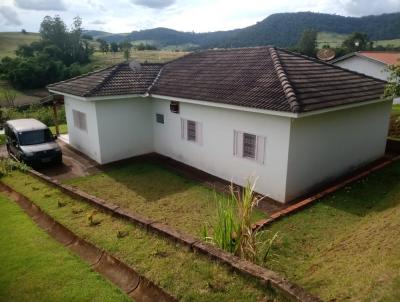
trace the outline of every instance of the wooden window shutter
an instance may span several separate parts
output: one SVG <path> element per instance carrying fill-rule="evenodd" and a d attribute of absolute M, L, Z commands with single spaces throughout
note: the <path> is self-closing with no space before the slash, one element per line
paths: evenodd
<path fill-rule="evenodd" d="M 258 163 L 264 164 L 265 160 L 266 139 L 266 138 L 261 136 L 257 136 L 256 153 L 256 159 Z"/>
<path fill-rule="evenodd" d="M 187 136 L 187 120 L 186 120 L 182 118 L 181 119 L 181 138 L 185 140 L 186 140 Z"/>
<path fill-rule="evenodd" d="M 233 152 L 235 156 L 239 157 L 243 157 L 243 132 L 238 131 L 234 130 L 234 148 Z"/>
<path fill-rule="evenodd" d="M 201 145 L 203 144 L 203 130 L 202 123 L 200 122 L 196 122 L 196 142 Z"/>

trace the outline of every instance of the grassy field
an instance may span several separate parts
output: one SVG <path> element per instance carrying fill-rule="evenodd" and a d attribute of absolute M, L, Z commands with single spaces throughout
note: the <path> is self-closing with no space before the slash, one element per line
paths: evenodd
<path fill-rule="evenodd" d="M 131 301 L 128 297 L 110 283 L 95 272 L 86 264 L 37 227 L 35 223 L 14 203 L 0 195 L 0 212 L 2 216 L 0 227 L 0 261 L 1 265 L 0 282 L 0 301 L 111 301 Z"/>
<path fill-rule="evenodd" d="M 0 58 L 7 56 L 14 57 L 15 55 L 15 50 L 16 50 L 18 46 L 25 44 L 29 44 L 40 39 L 40 35 L 37 33 L 31 33 L 23 34 L 20 32 L 0 32 Z"/>
<path fill-rule="evenodd" d="M 121 206 L 150 218 L 160 220 L 184 232 L 199 236 L 204 225 L 211 222 L 215 219 L 216 209 L 216 205 L 214 201 L 214 192 L 196 182 L 186 179 L 156 165 L 147 163 L 133 164 L 108 169 L 101 173 L 89 176 L 68 180 L 66 182 L 91 194 L 110 201 Z M 259 211 L 255 211 L 254 220 L 265 218 L 265 214 Z"/>
<path fill-rule="evenodd" d="M 60 124 L 59 126 L 59 130 L 60 134 L 64 134 L 68 133 L 68 131 L 67 124 Z M 49 128 L 55 136 L 56 132 L 55 126 L 53 126 L 49 127 Z"/>
<path fill-rule="evenodd" d="M 161 50 L 163 51 L 155 50 L 151 50 L 141 51 L 131 50 L 131 60 L 136 60 L 142 63 L 146 62 L 153 63 L 162 63 L 173 60 L 187 54 L 187 52 L 180 52 Z M 110 53 L 95 52 L 92 57 L 92 62 L 90 63 L 93 70 L 113 65 L 125 61 L 124 57 L 122 52 L 113 53 L 109 52 Z"/>
<path fill-rule="evenodd" d="M 15 172 L 2 178 L 2 181 L 30 198 L 46 212 L 60 222 L 85 239 L 104 249 L 131 265 L 142 274 L 182 301 L 272 301 L 273 295 L 267 288 L 257 285 L 254 281 L 233 272 L 225 266 L 219 264 L 204 256 L 190 252 L 185 248 L 135 226 L 124 220 L 99 212 L 95 214 L 94 219 L 99 223 L 94 226 L 89 223 L 88 216 L 93 214 L 94 208 L 85 203 L 72 199 L 58 190 L 32 177 L 21 172 Z M 117 236 L 118 232 L 125 233 L 125 237 L 121 238 Z M 280 301 L 278 296 L 275 301 Z M 63 206 L 59 206 L 60 202 Z"/>
<path fill-rule="evenodd" d="M 272 251 L 276 255 L 275 262 L 270 263 L 269 267 L 285 275 L 291 280 L 296 282 L 320 297 L 325 301 L 400 301 L 400 296 L 400 161 L 382 170 L 323 199 L 311 207 L 277 222 L 270 227 L 271 232 L 279 232 L 279 239 Z"/>

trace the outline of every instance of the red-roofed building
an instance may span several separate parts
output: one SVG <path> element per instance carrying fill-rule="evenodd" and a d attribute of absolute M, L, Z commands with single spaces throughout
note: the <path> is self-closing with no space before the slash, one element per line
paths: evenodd
<path fill-rule="evenodd" d="M 332 63 L 343 68 L 344 68 L 361 73 L 383 80 L 387 81 L 388 79 L 389 73 L 387 69 L 389 65 L 395 65 L 400 64 L 400 52 L 376 51 L 359 51 L 343 56 L 332 61 Z"/>

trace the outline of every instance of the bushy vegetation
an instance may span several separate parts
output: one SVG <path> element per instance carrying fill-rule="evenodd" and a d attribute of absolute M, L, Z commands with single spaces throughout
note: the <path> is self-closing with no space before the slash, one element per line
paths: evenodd
<path fill-rule="evenodd" d="M 28 170 L 29 168 L 28 166 L 21 162 L 18 162 L 12 159 L 8 158 L 4 158 L 0 159 L 0 177 L 2 177 L 8 175 L 12 172 L 15 171 L 19 171 L 24 172 Z"/>
<path fill-rule="evenodd" d="M 230 196 L 226 197 L 221 195 L 215 194 L 215 198 L 217 205 L 217 215 L 215 221 L 209 226 L 204 226 L 203 239 L 212 243 L 223 249 L 236 255 L 244 259 L 254 262 L 265 262 L 270 254 L 271 248 L 273 243 L 277 237 L 277 233 L 271 237 L 268 237 L 267 231 L 262 231 L 253 227 L 252 219 L 253 211 L 261 199 L 254 194 L 255 182 L 248 181 L 247 185 L 240 192 L 235 190 L 232 184 L 230 188 Z"/>
<path fill-rule="evenodd" d="M 81 65 L 89 62 L 93 50 L 88 41 L 82 38 L 82 22 L 80 18 L 76 17 L 70 30 L 59 16 L 52 17 L 46 16 L 43 20 L 40 26 L 40 30 L 41 40 L 33 42 L 29 45 L 20 45 L 16 51 L 16 58 L 4 57 L 0 63 L 0 77 L 8 81 L 16 88 L 41 88 L 51 83 L 75 76 L 87 71 Z"/>
<path fill-rule="evenodd" d="M 1 112 L 0 120 L 1 125 L 7 120 L 24 118 L 34 118 L 42 122 L 48 126 L 55 126 L 54 120 L 53 111 L 52 107 L 48 106 L 38 105 L 32 105 L 28 107 L 12 107 L 8 108 L 4 107 L 0 108 L 0 114 Z M 66 124 L 65 108 L 62 106 L 57 109 L 58 117 L 58 122 L 61 124 Z"/>

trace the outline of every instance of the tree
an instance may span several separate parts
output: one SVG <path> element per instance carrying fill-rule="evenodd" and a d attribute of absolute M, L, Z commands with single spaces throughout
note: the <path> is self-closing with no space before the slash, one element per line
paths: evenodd
<path fill-rule="evenodd" d="M 22 29 L 21 32 L 23 34 L 27 34 L 27 31 L 24 29 Z"/>
<path fill-rule="evenodd" d="M 110 45 L 110 47 L 111 51 L 115 53 L 116 52 L 118 52 L 119 48 L 118 43 L 114 42 L 113 41 Z"/>
<path fill-rule="evenodd" d="M 400 65 L 391 65 L 390 67 L 389 65 L 390 75 L 388 80 L 388 84 L 386 86 L 384 96 L 387 97 L 391 97 L 395 98 L 396 97 L 400 97 Z"/>
<path fill-rule="evenodd" d="M 342 47 L 343 47 L 349 52 L 354 52 L 358 51 L 365 50 L 372 48 L 372 42 L 370 42 L 368 36 L 363 33 L 355 32 L 349 36 L 345 41 L 343 41 Z"/>
<path fill-rule="evenodd" d="M 96 41 L 100 43 L 99 48 L 101 52 L 106 53 L 109 51 L 109 45 L 106 41 L 99 38 Z"/>
<path fill-rule="evenodd" d="M 304 30 L 298 42 L 297 47 L 297 51 L 303 54 L 312 57 L 310 56 L 315 56 L 316 50 L 317 31 L 313 30 Z"/>

